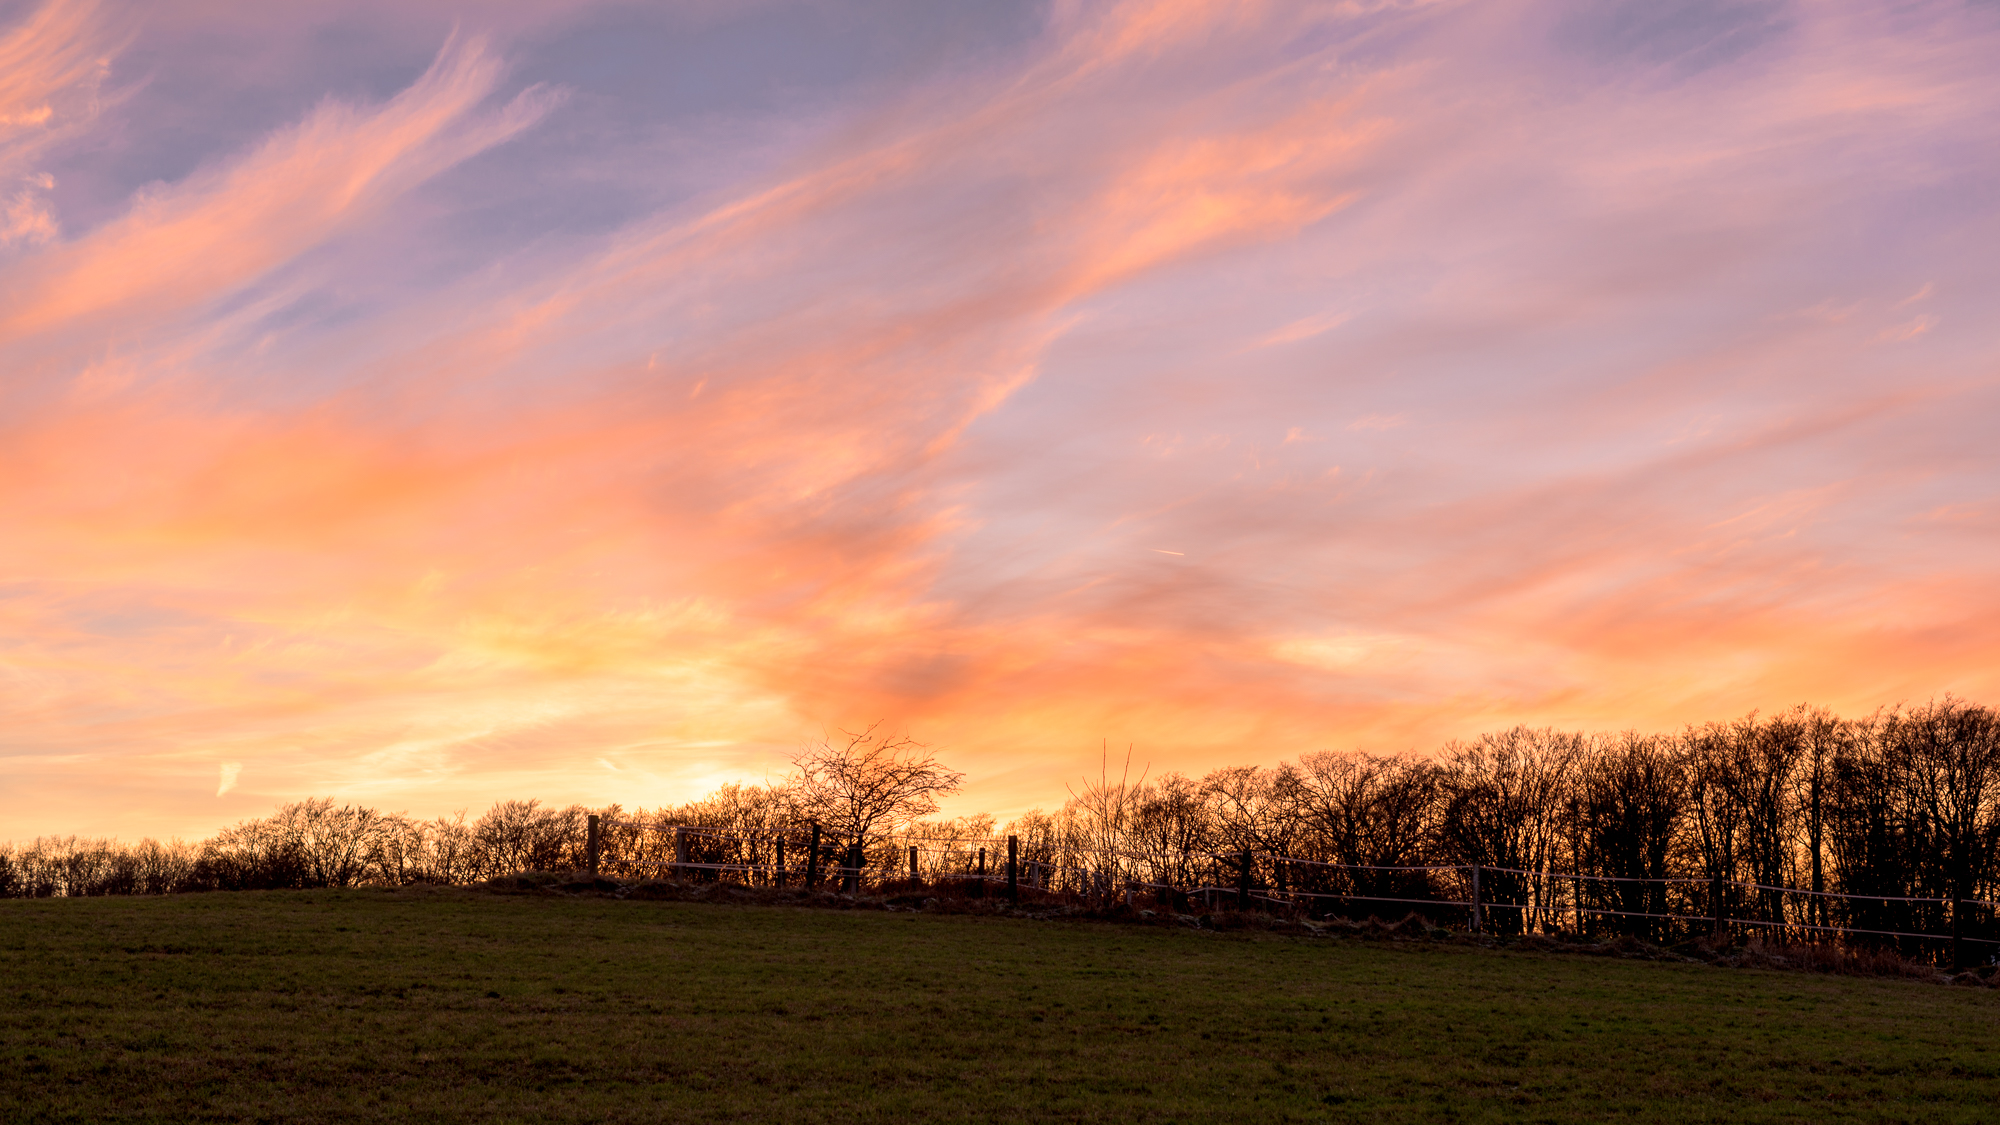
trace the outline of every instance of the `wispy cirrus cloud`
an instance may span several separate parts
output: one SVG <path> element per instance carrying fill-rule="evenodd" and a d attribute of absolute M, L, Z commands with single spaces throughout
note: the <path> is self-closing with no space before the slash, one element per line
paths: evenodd
<path fill-rule="evenodd" d="M 389 198 L 535 123 L 553 102 L 550 93 L 532 87 L 489 116 L 469 120 L 468 113 L 494 89 L 500 66 L 479 41 L 449 43 L 428 72 L 387 105 L 364 109 L 328 100 L 300 124 L 280 132 L 251 153 L 205 170 L 180 184 L 141 192 L 126 215 L 109 225 L 13 265 L 1 297 L 12 311 L 0 321 L 0 342 L 58 328 L 103 330 L 106 317 L 117 317 L 113 332 L 130 332 L 153 316 L 199 304 L 247 283 L 328 238 L 342 223 L 363 221 Z"/>
<path fill-rule="evenodd" d="M 97 90 L 108 64 L 107 54 L 116 46 L 89 0 L 46 0 L 0 36 L 0 170 L 13 171 L 12 166 L 63 129 L 90 115 Z"/>

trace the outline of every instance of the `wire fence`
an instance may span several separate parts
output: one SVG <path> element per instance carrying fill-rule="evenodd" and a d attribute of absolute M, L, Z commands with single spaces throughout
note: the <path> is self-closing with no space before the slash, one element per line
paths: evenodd
<path fill-rule="evenodd" d="M 592 817 L 589 848 L 593 870 L 628 876 L 728 881 L 767 886 L 828 886 L 847 892 L 993 894 L 1099 905 L 1122 904 L 1175 911 L 1262 910 L 1310 918 L 1416 913 L 1439 925 L 1501 935 L 1533 933 L 1639 937 L 1663 943 L 1753 931 L 1772 941 L 1891 946 L 1905 957 L 2000 960 L 2000 903 L 1976 898 L 1924 897 L 1799 888 L 1723 878 L 1614 876 L 1480 864 L 1350 864 L 1249 849 L 1147 855 L 1112 847 L 1080 850 L 1017 837 L 885 836 L 860 843 L 821 833 L 740 833 L 712 828 Z M 604 842 L 621 833 L 629 847 L 607 848 Z"/>

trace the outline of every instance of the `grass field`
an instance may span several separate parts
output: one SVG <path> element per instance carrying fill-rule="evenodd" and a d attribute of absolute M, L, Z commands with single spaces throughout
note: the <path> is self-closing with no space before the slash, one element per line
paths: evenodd
<path fill-rule="evenodd" d="M 2000 991 L 1411 943 L 1396 944 L 961 916 L 490 895 L 472 892 L 364 890 L 0 902 L 0 1117 L 8 1121 L 686 1120 L 1547 1121 L 1995 1121 L 2000 1111 Z"/>

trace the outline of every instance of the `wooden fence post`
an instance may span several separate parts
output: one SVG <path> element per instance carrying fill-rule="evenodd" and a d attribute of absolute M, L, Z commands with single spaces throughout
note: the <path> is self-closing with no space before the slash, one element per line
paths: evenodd
<path fill-rule="evenodd" d="M 913 845 L 908 848 L 909 868 L 909 878 L 914 883 L 919 880 L 918 853 L 918 848 Z"/>
<path fill-rule="evenodd" d="M 865 856 L 862 842 L 858 839 L 850 846 L 847 869 L 848 893 L 859 894 L 862 887 L 862 872 Z"/>
<path fill-rule="evenodd" d="M 815 822 L 810 825 L 810 838 L 806 879 L 806 886 L 809 891 L 816 885 L 820 855 L 820 826 Z"/>
<path fill-rule="evenodd" d="M 1018 870 L 1018 837 L 1009 835 L 1008 842 L 1007 878 L 1009 899 L 1018 903 L 1019 897 Z"/>
<path fill-rule="evenodd" d="M 1481 866 L 1475 863 L 1471 868 L 1471 924 L 1472 932 L 1476 934 L 1483 932 L 1483 914 L 1481 892 Z"/>
<path fill-rule="evenodd" d="M 687 862 L 687 844 L 684 826 L 676 826 L 675 833 L 676 877 L 682 874 L 681 869 Z"/>
<path fill-rule="evenodd" d="M 1952 901 L 1951 932 L 1951 958 L 1954 972 L 1962 971 L 1965 967 L 1962 954 L 1961 933 L 1961 916 L 1964 902 L 1955 895 Z"/>
<path fill-rule="evenodd" d="M 972 891 L 974 897 L 984 897 L 986 890 L 986 857 L 987 849 L 983 847 L 978 849 L 977 878 L 973 884 Z"/>
<path fill-rule="evenodd" d="M 1247 847 L 1241 854 L 1241 860 L 1237 886 L 1237 907 L 1240 912 L 1249 910 L 1251 877 L 1254 853 Z"/>
<path fill-rule="evenodd" d="M 586 862 L 588 873 L 594 878 L 599 874 L 600 862 L 600 819 L 598 815 L 592 814 L 587 817 Z"/>
<path fill-rule="evenodd" d="M 775 837 L 775 885 L 780 888 L 786 887 L 787 873 L 784 854 L 785 842 L 783 835 Z"/>

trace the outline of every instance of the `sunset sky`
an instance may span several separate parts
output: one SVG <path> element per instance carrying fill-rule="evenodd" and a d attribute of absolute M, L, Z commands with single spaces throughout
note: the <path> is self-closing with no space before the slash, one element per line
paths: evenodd
<path fill-rule="evenodd" d="M 1515 723 L 1651 730 L 1815 701 L 1850 714 L 1943 693 L 2000 700 L 2000 3 L 1676 0 L 1541 2 L 551 2 L 129 3 L 0 3 L 0 834 L 202 835 L 286 800 L 323 794 L 428 816 L 512 797 L 650 806 L 780 774 L 802 742 L 878 722 L 928 743 L 969 776 L 950 812 L 1053 807 L 1108 747 L 1157 775 L 1336 749 L 1412 752 Z"/>

